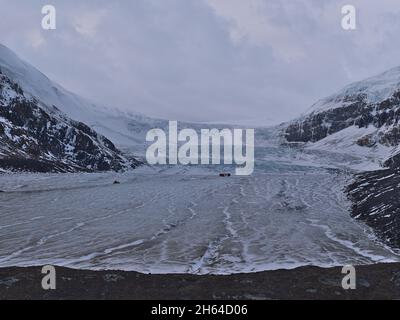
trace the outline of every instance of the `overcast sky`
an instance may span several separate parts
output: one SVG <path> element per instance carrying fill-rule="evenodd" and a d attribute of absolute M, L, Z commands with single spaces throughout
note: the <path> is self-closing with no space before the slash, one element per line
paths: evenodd
<path fill-rule="evenodd" d="M 255 121 L 260 124 L 270 124 L 296 117 L 317 100 L 336 91 L 348 83 L 368 77 L 400 64 L 400 9 L 399 0 L 217 0 L 98 0 L 76 1 L 0 0 L 2 13 L 0 21 L 0 41 L 54 80 L 68 89 L 102 104 L 173 120 L 208 121 Z M 57 10 L 57 30 L 47 31 L 41 29 L 41 7 L 46 4 L 53 4 Z M 346 4 L 353 4 L 357 9 L 357 30 L 346 31 L 341 28 L 341 7 Z"/>

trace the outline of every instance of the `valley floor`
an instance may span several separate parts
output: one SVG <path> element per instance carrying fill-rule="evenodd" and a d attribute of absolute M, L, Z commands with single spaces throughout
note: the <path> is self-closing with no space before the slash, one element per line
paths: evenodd
<path fill-rule="evenodd" d="M 333 172 L 321 169 L 285 170 L 258 173 L 248 177 L 219 178 L 217 174 L 161 173 L 135 171 L 124 174 L 82 174 L 46 175 L 24 174 L 2 175 L 0 183 L 0 210 L 0 267 L 44 265 L 48 264 L 80 269 L 99 270 L 110 269 L 151 273 L 212 274 L 253 273 L 267 270 L 288 269 L 309 265 L 328 267 L 350 264 L 357 265 L 399 261 L 399 256 L 389 248 L 378 242 L 368 227 L 350 217 L 349 204 L 342 190 L 347 178 L 337 171 Z M 121 184 L 112 184 L 117 179 Z"/>
<path fill-rule="evenodd" d="M 0 269 L 0 300 L 32 299 L 36 300 L 57 299 L 85 300 L 89 299 L 158 300 L 239 300 L 272 299 L 400 299 L 400 264 L 376 264 L 357 267 L 357 290 L 344 290 L 341 285 L 343 276 L 340 267 L 325 269 L 314 267 L 303 267 L 292 270 L 279 270 L 256 273 L 221 276 L 205 275 L 201 276 L 191 275 L 146 275 L 134 272 L 112 271 L 93 271 L 56 268 L 57 282 L 56 290 L 45 291 L 41 287 L 42 276 L 40 267 L 20 268 L 6 268 Z"/>

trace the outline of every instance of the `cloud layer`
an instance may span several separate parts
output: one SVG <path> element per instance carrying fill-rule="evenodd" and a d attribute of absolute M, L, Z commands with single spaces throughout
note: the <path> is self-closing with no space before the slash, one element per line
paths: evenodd
<path fill-rule="evenodd" d="M 132 0 L 51 1 L 57 10 L 57 31 L 41 30 L 41 7 L 46 4 L 38 0 L 22 1 L 0 0 L 3 15 L 0 21 L 0 41 L 66 88 L 100 103 L 173 120 L 208 121 L 249 121 L 265 124 L 275 123 L 295 117 L 308 108 L 312 103 L 349 83 L 375 74 L 400 64 L 400 44 L 397 36 L 400 32 L 400 7 L 397 0 L 350 0 L 357 9 L 358 26 L 356 31 L 344 31 L 341 27 L 341 7 L 350 1 L 321 0 Z"/>

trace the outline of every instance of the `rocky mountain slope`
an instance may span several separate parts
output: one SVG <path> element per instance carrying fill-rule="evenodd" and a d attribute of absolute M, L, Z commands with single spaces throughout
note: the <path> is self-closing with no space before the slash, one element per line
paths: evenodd
<path fill-rule="evenodd" d="M 352 211 L 352 216 L 363 221 L 376 230 L 380 238 L 390 245 L 400 248 L 400 203 L 398 195 L 398 189 L 400 184 L 400 68 L 395 68 L 375 77 L 349 85 L 340 92 L 318 102 L 304 115 L 285 126 L 282 133 L 288 143 L 300 143 L 305 148 L 322 149 L 359 156 L 364 158 L 367 167 L 376 169 L 356 174 L 354 182 L 346 189 L 353 204 Z"/>
<path fill-rule="evenodd" d="M 29 80 L 35 81 L 18 72 L 19 61 L 6 49 L 0 47 L 0 170 L 19 170 L 39 172 L 69 172 L 82 171 L 86 172 L 129 169 L 139 164 L 138 160 L 125 158 L 111 141 L 104 137 L 82 122 L 73 120 L 59 110 L 57 106 L 49 103 L 44 90 L 53 90 L 42 84 L 42 92 L 25 92 L 25 85 L 28 89 L 39 84 L 35 83 L 29 84 Z M 17 81 L 22 78 L 25 81 Z"/>
<path fill-rule="evenodd" d="M 376 168 L 388 165 L 392 157 L 399 153 L 400 135 L 399 121 L 400 117 L 400 66 L 372 78 L 349 85 L 338 93 L 317 102 L 306 114 L 292 122 L 285 128 L 284 133 L 285 139 L 289 142 L 309 143 L 307 147 L 334 150 L 340 152 L 356 154 L 364 157 L 376 164 Z"/>
<path fill-rule="evenodd" d="M 0 67 L 3 73 L 19 85 L 24 91 L 25 96 L 31 98 L 39 98 L 45 108 L 55 106 L 63 113 L 70 118 L 84 123 L 97 132 L 103 135 L 109 139 L 119 148 L 128 148 L 134 151 L 137 149 L 142 150 L 146 134 L 150 129 L 167 127 L 168 121 L 150 118 L 144 115 L 123 111 L 119 109 L 94 103 L 78 95 L 69 91 L 50 79 L 37 69 L 23 60 L 8 48 L 0 44 Z"/>
<path fill-rule="evenodd" d="M 353 203 L 352 210 L 352 217 L 363 221 L 375 229 L 379 237 L 385 242 L 393 247 L 400 248 L 400 199 L 399 195 L 400 179 L 400 168 L 390 169 L 368 172 L 357 175 L 355 180 L 347 189 L 348 194 Z"/>

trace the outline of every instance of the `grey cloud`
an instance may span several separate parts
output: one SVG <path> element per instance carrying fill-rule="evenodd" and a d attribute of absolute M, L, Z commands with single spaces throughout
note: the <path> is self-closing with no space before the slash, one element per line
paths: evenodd
<path fill-rule="evenodd" d="M 197 0 L 69 1 L 53 0 L 58 16 L 58 27 L 56 31 L 44 31 L 40 29 L 41 8 L 46 3 L 36 0 L 24 1 L 0 0 L 0 6 L 5 14 L 0 21 L 0 42 L 8 46 L 49 76 L 67 88 L 100 103 L 168 119 L 199 121 L 228 121 L 255 120 L 260 124 L 275 123 L 293 118 L 305 110 L 316 100 L 331 93 L 350 82 L 361 79 L 400 64 L 398 36 L 400 29 L 400 9 L 396 0 L 352 0 L 358 9 L 359 26 L 356 31 L 346 32 L 340 28 L 340 7 L 348 2 L 332 0 L 323 1 L 307 0 L 286 1 L 274 0 Z"/>

